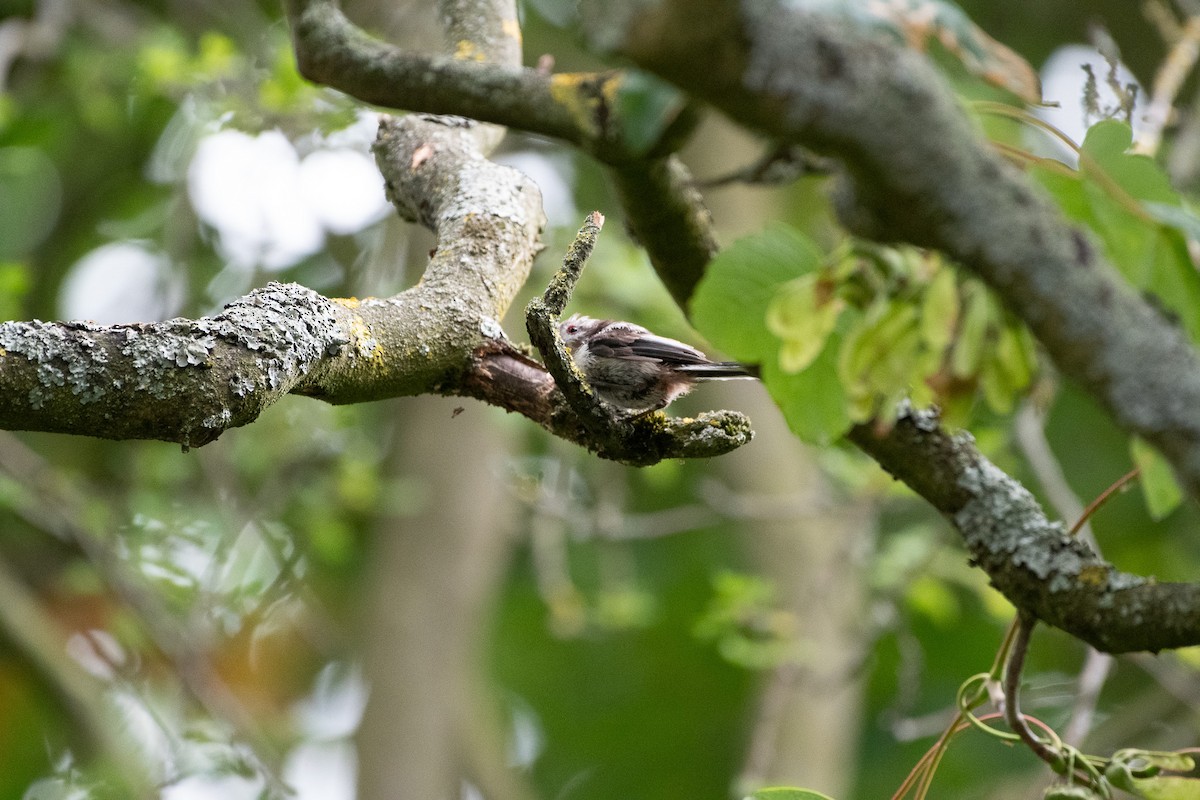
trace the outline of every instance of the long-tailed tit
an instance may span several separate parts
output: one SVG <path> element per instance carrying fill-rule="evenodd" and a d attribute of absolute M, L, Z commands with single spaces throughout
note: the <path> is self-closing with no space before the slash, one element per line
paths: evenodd
<path fill-rule="evenodd" d="M 559 324 L 560 335 L 587 382 L 600 398 L 623 409 L 644 413 L 661 409 L 693 388 L 696 382 L 754 377 L 743 364 L 733 362 L 714 362 L 699 350 L 676 340 L 656 335 L 642 327 L 628 322 L 596 319 L 575 315 Z"/>

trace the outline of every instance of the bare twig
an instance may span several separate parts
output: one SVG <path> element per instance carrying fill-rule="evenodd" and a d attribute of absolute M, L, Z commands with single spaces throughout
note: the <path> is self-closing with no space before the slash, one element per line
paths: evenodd
<path fill-rule="evenodd" d="M 1023 615 L 1019 620 L 1016 634 L 1011 647 L 1004 674 L 1004 716 L 1010 727 L 1040 760 L 1044 761 L 1057 771 L 1063 769 L 1062 754 L 1042 741 L 1029 727 L 1020 710 L 1019 699 L 1021 677 L 1025 659 L 1028 652 L 1031 634 L 1036 622 L 1033 618 Z"/>
<path fill-rule="evenodd" d="M 1062 525 L 1049 520 L 1030 493 L 980 454 L 967 434 L 950 435 L 940 427 L 934 414 L 909 410 L 902 413 L 893 429 L 882 436 L 869 425 L 856 426 L 848 435 L 852 441 L 947 516 L 962 535 L 975 563 L 987 572 L 994 585 L 1018 608 L 1108 653 L 1162 649 L 1200 643 L 1200 587 L 1195 584 L 1156 582 L 1116 570 L 1075 537 L 1069 536 Z M 1144 619 L 1156 619 L 1156 625 L 1144 625 Z"/>
<path fill-rule="evenodd" d="M 1200 16 L 1192 16 L 1181 29 L 1169 52 L 1157 70 L 1152 88 L 1150 103 L 1146 110 L 1140 132 L 1133 151 L 1150 155 L 1156 154 L 1160 145 L 1164 129 L 1171 122 L 1174 101 L 1200 55 Z"/>

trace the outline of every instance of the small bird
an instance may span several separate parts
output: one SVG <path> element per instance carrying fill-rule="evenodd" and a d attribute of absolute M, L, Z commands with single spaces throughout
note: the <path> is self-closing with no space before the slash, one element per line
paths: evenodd
<path fill-rule="evenodd" d="M 734 362 L 714 362 L 699 350 L 676 340 L 656 335 L 642 327 L 628 322 L 596 319 L 575 314 L 559 324 L 559 333 L 588 384 L 602 400 L 629 411 L 647 413 L 661 409 L 688 392 L 700 381 L 755 378 L 745 365 Z"/>

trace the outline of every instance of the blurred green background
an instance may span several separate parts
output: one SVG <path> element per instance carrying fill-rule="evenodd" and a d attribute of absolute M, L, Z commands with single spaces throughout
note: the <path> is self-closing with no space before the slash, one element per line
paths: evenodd
<path fill-rule="evenodd" d="M 300 798 L 545 798 L 557 800 L 728 798 L 767 782 L 801 784 L 844 799 L 889 797 L 950 718 L 957 686 L 989 665 L 1011 614 L 940 519 L 851 449 L 802 447 L 757 386 L 699 389 L 681 409 L 743 408 L 759 433 L 754 444 L 714 462 L 666 463 L 642 471 L 601 462 L 516 418 L 467 400 L 420 398 L 335 408 L 297 396 L 203 449 L 34 434 L 0 434 L 0 798 L 256 797 L 290 783 Z M 297 77 L 280 11 L 273 2 L 0 1 L 0 318 L 135 321 L 207 314 L 266 280 L 296 281 L 333 296 L 388 295 L 416 281 L 431 240 L 378 206 L 378 186 L 363 177 L 373 113 Z M 1048 441 L 1069 487 L 1085 504 L 1130 469 L 1126 437 L 1071 386 L 1054 386 L 1023 406 L 1029 432 L 976 403 L 974 433 L 995 461 L 1044 494 L 1045 464 L 1030 466 L 1028 447 Z M 1085 742 L 1090 751 L 1195 745 L 1200 697 L 1194 652 L 1118 660 L 1107 676 Z M 1089 25 L 1104 25 L 1143 84 L 1149 85 L 1166 47 L 1139 4 L 1029 2 L 961 4 L 989 32 L 1038 66 L 1057 45 L 1086 41 Z M 588 210 L 620 216 L 599 165 L 559 144 L 513 133 L 497 158 L 529 171 L 544 190 L 551 226 L 527 294 L 539 291 Z M 1092 522 L 1107 557 L 1126 570 L 1189 580 L 1200 565 L 1193 506 L 1153 523 L 1136 489 L 1114 498 Z M 635 245 L 609 224 L 574 302 L 574 310 L 635 320 L 665 334 L 696 341 Z M 782 219 L 826 244 L 836 238 L 822 177 L 779 188 L 721 188 L 708 194 L 723 244 Z M 966 798 L 1034 797 L 1047 776 L 1027 753 L 968 732 L 953 743 L 932 796 Z M 1086 649 L 1061 633 L 1037 632 L 1023 708 L 1061 729 L 1083 707 L 1076 682 Z M 719 177 L 754 160 L 764 145 L 721 119 L 707 118 L 683 155 L 699 178 Z M 369 29 L 417 48 L 439 41 L 428 7 L 346 0 L 347 13 Z M 527 63 L 552 53 L 560 71 L 597 65 L 553 20 L 558 5 L 542 1 L 523 9 Z M 198 155 L 218 132 L 266 190 L 254 195 L 208 183 Z"/>

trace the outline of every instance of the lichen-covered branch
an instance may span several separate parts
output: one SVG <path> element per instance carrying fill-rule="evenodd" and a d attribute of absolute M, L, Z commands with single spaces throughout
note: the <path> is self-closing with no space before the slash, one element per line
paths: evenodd
<path fill-rule="evenodd" d="M 568 405 L 545 369 L 509 343 L 498 321 L 529 274 L 543 220 L 538 191 L 523 175 L 482 158 L 470 120 L 411 117 L 382 119 L 375 152 L 389 195 L 401 214 L 436 231 L 437 247 L 418 286 L 390 298 L 330 299 L 297 285 L 271 284 L 235 301 L 214 317 L 139 325 L 96 326 L 84 323 L 4 323 L 0 328 L 0 429 L 75 433 L 114 439 L 151 438 L 199 447 L 233 427 L 246 424 L 284 395 L 296 392 L 339 404 L 427 393 L 468 395 L 525 415 L 554 433 L 609 458 L 644 465 L 667 458 L 712 456 L 749 441 L 750 428 L 743 416 L 723 411 L 667 425 L 640 420 L 625 439 L 586 423 Z"/>
<path fill-rule="evenodd" d="M 660 413 L 636 418 L 621 414 L 598 399 L 588 386 L 564 346 L 557 329 L 559 320 L 594 246 L 604 220 L 598 212 L 593 212 L 578 233 L 563 262 L 542 296 L 532 299 L 526 308 L 526 322 L 531 341 L 541 354 L 560 394 L 586 434 L 586 446 L 602 456 L 627 463 L 643 465 L 674 457 L 699 457 L 721 455 L 749 442 L 753 435 L 748 418 L 737 412 L 724 410 L 705 413 L 698 418 L 672 419 Z"/>
<path fill-rule="evenodd" d="M 536 187 L 519 172 L 487 161 L 479 150 L 469 122 L 431 118 L 383 119 L 375 151 L 391 198 L 401 213 L 432 228 L 439 241 L 420 286 L 390 298 L 331 300 L 301 286 L 272 284 L 235 301 L 214 317 L 140 325 L 95 326 L 84 323 L 6 323 L 0 326 L 0 428 L 75 433 L 115 439 L 153 438 L 195 447 L 213 440 L 225 430 L 253 421 L 263 409 L 291 391 L 339 404 L 406 395 L 458 392 L 478 348 L 505 338 L 498 322 L 527 278 L 544 220 Z"/>
<path fill-rule="evenodd" d="M 1168 457 L 1194 496 L 1200 496 L 1200 359 L 1183 332 L 1121 280 L 1083 230 L 1068 224 L 1053 203 L 986 143 L 925 57 L 894 41 L 862 29 L 818 3 L 809 11 L 804 3 L 673 0 L 612 2 L 586 2 L 601 42 L 728 113 L 733 118 L 783 141 L 800 143 L 840 158 L 853 181 L 842 207 L 844 221 L 858 234 L 938 248 L 981 276 L 1031 328 L 1063 372 L 1087 388 L 1123 427 L 1150 440 Z"/>
<path fill-rule="evenodd" d="M 499 20 L 501 33 L 491 32 L 480 21 L 491 16 L 455 11 L 446 19 L 457 57 L 434 57 L 411 53 L 370 36 L 348 20 L 331 0 L 285 0 L 299 68 L 305 77 L 376 105 L 412 111 L 457 115 L 557 138 L 577 146 L 612 168 L 611 174 L 632 231 L 650 255 L 651 262 L 676 300 L 681 302 L 703 275 L 704 267 L 715 251 L 706 208 L 684 165 L 669 154 L 672 142 L 657 142 L 648 150 L 631 146 L 624 133 L 619 96 L 626 89 L 623 72 L 551 74 L 519 66 L 520 59 L 510 60 L 520 36 L 513 20 Z M 678 139 L 678 131 L 669 126 L 663 136 Z"/>
<path fill-rule="evenodd" d="M 470 37 L 468 14 L 454 14 L 450 21 L 457 25 L 450 35 L 462 35 L 455 56 L 433 56 L 411 53 L 371 36 L 348 20 L 332 0 L 285 0 L 300 74 L 314 82 L 335 88 L 371 104 L 391 108 L 461 116 L 556 137 L 593 151 L 608 148 L 607 128 L 604 123 L 604 97 L 614 94 L 621 78 L 617 72 L 601 75 L 553 75 L 520 67 L 519 48 L 504 47 L 505 61 L 484 60 L 500 51 L 489 38 Z M 508 31 L 490 33 L 521 41 L 512 19 Z M 519 58 L 508 61 L 514 51 Z"/>
<path fill-rule="evenodd" d="M 9 322 L 0 324 L 0 427 L 9 430 L 36 430 L 84 434 L 115 439 L 152 438 L 198 446 L 213 440 L 224 430 L 252 421 L 266 406 L 293 389 L 324 361 L 344 354 L 353 359 L 346 309 L 311 291 L 295 285 L 272 284 L 228 305 L 219 315 L 198 320 L 175 320 L 152 324 L 98 326 L 85 323 Z"/>
<path fill-rule="evenodd" d="M 591 3 L 599 42 L 782 141 L 799 142 L 839 157 L 856 182 L 843 217 L 859 233 L 940 247 L 977 271 L 1026 319 L 1065 370 L 1099 393 L 1120 421 L 1160 445 L 1196 490 L 1200 464 L 1195 447 L 1200 401 L 1174 406 L 1170 397 L 1193 398 L 1200 375 L 1186 341 L 1107 270 L 1085 237 L 1062 221 L 1056 210 L 981 141 L 923 59 L 893 44 L 864 36 L 836 18 L 806 12 L 801 5 L 737 4 L 723 0 L 648 2 Z M 370 100 L 412 109 L 445 111 L 513 125 L 573 142 L 612 166 L 631 223 L 675 298 L 684 304 L 714 249 L 708 221 L 687 177 L 668 159 L 635 158 L 623 147 L 611 98 L 620 78 L 595 78 L 593 93 L 573 94 L 566 106 L 545 106 L 547 94 L 584 81 L 429 62 L 366 40 L 322 0 L 291 0 L 289 7 L 304 73 Z M 1106 650 L 1156 649 L 1196 643 L 1196 588 L 1156 583 L 1116 572 L 1049 522 L 1030 497 L 961 440 L 923 423 L 919 448 L 907 420 L 882 439 L 866 428 L 855 430 L 855 441 L 956 522 L 981 566 L 1016 605 Z M 463 383 L 466 392 L 519 411 L 569 439 L 595 443 L 583 420 L 563 403 L 555 382 L 541 367 L 501 339 L 481 345 Z M 1174 439 L 1166 441 L 1151 429 L 1164 419 Z M 1183 393 L 1170 365 L 1188 369 Z M 357 73 L 379 82 L 347 87 Z M 432 98 L 428 86 L 439 83 L 447 89 Z"/>
<path fill-rule="evenodd" d="M 645 446 L 632 454 L 598 443 L 574 415 L 563 412 L 561 396 L 544 370 L 508 342 L 498 322 L 528 276 L 543 220 L 537 188 L 517 172 L 488 162 L 483 155 L 497 140 L 497 129 L 466 118 L 409 117 L 382 120 L 375 152 L 390 198 L 402 216 L 434 229 L 439 242 L 418 287 L 390 298 L 330 299 L 298 286 L 273 284 L 236 301 L 214 317 L 141 325 L 95 326 L 84 323 L 8 323 L 0 327 L 0 428 L 84 434 L 114 439 L 153 438 L 197 447 L 254 418 L 289 391 L 340 404 L 422 393 L 465 394 L 524 414 L 556 433 L 608 456 L 643 464 L 687 454 L 711 455 L 719 432 L 731 432 L 728 450 L 750 435 L 743 420 L 703 420 L 704 444 L 681 445 L 669 435 L 645 435 Z M 620 75 L 551 77 L 519 67 L 519 31 L 507 5 L 446 3 L 442 10 L 459 59 L 411 56 L 370 37 L 350 24 L 331 1 L 292 0 L 288 5 L 299 60 L 306 73 L 372 101 L 472 115 L 497 123 L 512 113 L 529 128 L 565 138 L 619 159 L 621 152 L 603 123 Z M 676 172 L 670 192 L 685 185 Z M 524 108 L 523 96 L 540 105 Z M 529 122 L 551 120 L 545 129 Z"/>
<path fill-rule="evenodd" d="M 1049 521 L 1032 494 L 979 453 L 968 433 L 948 434 L 930 412 L 909 411 L 901 416 L 893 429 L 882 435 L 869 426 L 856 426 L 849 435 L 852 441 L 941 512 L 960 533 L 973 560 L 1016 607 L 1106 652 L 1154 651 L 1200 644 L 1200 587 L 1193 584 L 1164 583 L 1118 571 L 1077 537 L 1069 536 L 1061 523 Z"/>

